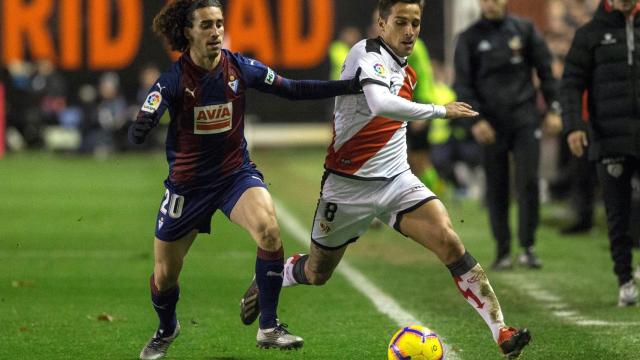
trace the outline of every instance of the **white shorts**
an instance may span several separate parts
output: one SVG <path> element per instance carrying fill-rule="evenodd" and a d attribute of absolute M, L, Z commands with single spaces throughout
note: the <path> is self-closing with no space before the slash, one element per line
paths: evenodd
<path fill-rule="evenodd" d="M 367 229 L 375 217 L 400 232 L 399 225 L 402 215 L 414 210 L 429 201 L 438 198 L 418 178 L 409 171 L 405 171 L 391 180 L 360 180 L 329 173 L 325 174 L 313 224 L 311 239 L 317 245 L 326 249 L 337 249 L 357 240 Z"/>

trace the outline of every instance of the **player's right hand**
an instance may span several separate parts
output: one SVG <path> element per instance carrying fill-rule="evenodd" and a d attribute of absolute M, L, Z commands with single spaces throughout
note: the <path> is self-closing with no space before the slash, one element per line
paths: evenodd
<path fill-rule="evenodd" d="M 462 102 L 453 102 L 445 105 L 446 111 L 445 119 L 465 118 L 474 117 L 479 115 L 479 113 L 473 110 L 470 104 Z"/>
<path fill-rule="evenodd" d="M 136 144 L 142 144 L 150 131 L 157 125 L 157 121 L 154 116 L 145 114 L 140 114 L 136 119 L 130 126 L 128 130 L 128 137 L 130 142 Z"/>
<path fill-rule="evenodd" d="M 588 146 L 588 140 L 586 132 L 581 130 L 573 131 L 567 136 L 567 142 L 571 152 L 574 156 L 578 157 L 582 157 L 584 153 L 584 148 Z"/>

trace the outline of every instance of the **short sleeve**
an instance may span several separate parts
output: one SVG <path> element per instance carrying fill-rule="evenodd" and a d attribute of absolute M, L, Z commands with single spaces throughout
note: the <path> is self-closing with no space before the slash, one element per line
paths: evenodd
<path fill-rule="evenodd" d="M 255 88 L 263 91 L 270 87 L 275 83 L 277 75 L 274 70 L 257 60 L 246 57 L 236 52 L 234 55 L 241 69 L 247 87 Z"/>
<path fill-rule="evenodd" d="M 390 87 L 390 69 L 388 69 L 381 55 L 374 52 L 368 52 L 359 59 L 359 68 L 361 69 L 360 82 L 363 86 L 368 83 L 375 83 L 386 87 Z"/>

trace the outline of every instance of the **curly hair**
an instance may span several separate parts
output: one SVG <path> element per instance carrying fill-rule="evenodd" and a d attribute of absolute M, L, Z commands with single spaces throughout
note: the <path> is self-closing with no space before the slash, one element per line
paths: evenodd
<path fill-rule="evenodd" d="M 394 5 L 398 3 L 417 4 L 420 6 L 421 10 L 424 8 L 424 0 L 379 0 L 378 5 L 379 14 L 382 19 L 387 19 L 391 13 L 391 9 Z"/>
<path fill-rule="evenodd" d="M 172 50 L 183 52 L 189 48 L 189 41 L 184 34 L 184 27 L 193 27 L 193 14 L 195 10 L 206 7 L 217 7 L 222 10 L 223 8 L 220 0 L 176 0 L 164 6 L 160 12 L 156 15 L 153 21 L 153 31 L 159 36 L 165 39 L 170 46 Z"/>

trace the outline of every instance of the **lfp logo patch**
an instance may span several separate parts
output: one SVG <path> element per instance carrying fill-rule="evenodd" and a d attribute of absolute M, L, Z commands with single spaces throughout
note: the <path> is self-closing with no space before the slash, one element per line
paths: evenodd
<path fill-rule="evenodd" d="M 150 113 L 153 113 L 158 110 L 162 100 L 162 96 L 160 92 L 156 91 L 149 93 L 141 109 L 142 111 Z"/>
<path fill-rule="evenodd" d="M 385 69 L 383 65 L 379 63 L 378 63 L 374 65 L 374 70 L 376 74 L 382 77 L 386 76 L 385 75 Z"/>

